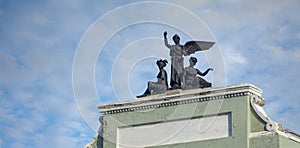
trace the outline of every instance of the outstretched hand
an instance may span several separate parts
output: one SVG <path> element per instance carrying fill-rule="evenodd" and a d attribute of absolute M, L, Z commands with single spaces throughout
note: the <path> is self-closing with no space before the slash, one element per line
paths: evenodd
<path fill-rule="evenodd" d="M 167 31 L 165 31 L 163 35 L 164 35 L 164 38 L 167 38 Z"/>
<path fill-rule="evenodd" d="M 213 71 L 213 68 L 209 68 L 210 71 Z"/>

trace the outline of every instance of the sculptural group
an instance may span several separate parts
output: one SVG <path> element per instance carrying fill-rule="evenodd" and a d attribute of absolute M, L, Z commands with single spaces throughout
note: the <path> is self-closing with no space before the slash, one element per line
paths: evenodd
<path fill-rule="evenodd" d="M 183 56 L 187 56 L 196 52 L 206 50 L 213 46 L 215 42 L 197 41 L 189 41 L 182 45 L 180 43 L 180 38 L 176 33 L 173 37 L 174 45 L 169 45 L 167 37 L 167 32 L 165 31 L 163 35 L 164 37 L 164 43 L 166 47 L 170 49 L 171 63 L 171 71 L 170 88 L 168 87 L 167 74 L 164 68 L 168 62 L 165 60 L 160 59 L 156 63 L 159 69 L 159 73 L 158 73 L 156 82 L 148 82 L 147 88 L 143 95 L 137 96 L 138 98 L 143 97 L 150 95 L 163 93 L 169 89 L 186 89 L 203 88 L 210 87 L 213 85 L 199 76 L 204 76 L 210 71 L 214 69 L 210 68 L 203 73 L 194 67 L 197 62 L 197 58 L 193 57 L 189 59 L 190 64 L 188 67 L 184 68 L 183 62 L 184 60 Z"/>

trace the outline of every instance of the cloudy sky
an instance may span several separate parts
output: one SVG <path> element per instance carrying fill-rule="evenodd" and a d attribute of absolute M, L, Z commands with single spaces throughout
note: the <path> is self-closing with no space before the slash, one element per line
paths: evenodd
<path fill-rule="evenodd" d="M 266 0 L 262 2 L 257 0 L 247 1 L 234 0 L 213 2 L 204 0 L 200 2 L 186 1 L 144 2 L 136 3 L 132 1 L 59 0 L 11 1 L 0 0 L 0 147 L 82 147 L 90 141 L 99 127 L 97 106 L 103 103 L 113 102 L 133 99 L 144 91 L 146 82 L 155 78 L 157 71 L 155 61 L 159 58 L 169 59 L 168 50 L 163 46 L 162 33 L 168 31 L 169 42 L 173 33 L 178 33 L 182 38 L 182 43 L 191 39 L 215 41 L 216 45 L 210 50 L 195 55 L 198 59 L 197 67 L 202 71 L 211 66 L 215 70 L 205 77 L 216 87 L 244 83 L 250 83 L 264 90 L 263 96 L 267 102 L 264 108 L 273 120 L 283 124 L 284 128 L 300 133 L 299 123 L 300 119 L 300 93 L 299 88 L 300 80 L 296 77 L 300 76 L 300 2 L 296 0 Z"/>

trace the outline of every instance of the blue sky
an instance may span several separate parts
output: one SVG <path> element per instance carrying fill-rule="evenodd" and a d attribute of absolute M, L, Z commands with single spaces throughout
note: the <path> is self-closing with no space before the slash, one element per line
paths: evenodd
<path fill-rule="evenodd" d="M 263 96 L 267 102 L 264 108 L 273 120 L 283 124 L 284 128 L 300 133 L 299 123 L 300 119 L 300 94 L 299 90 L 300 80 L 296 77 L 300 76 L 300 20 L 299 11 L 300 2 L 296 0 L 288 0 L 244 1 L 234 0 L 213 2 L 206 0 L 200 2 L 188 1 L 164 1 L 170 4 L 158 4 L 171 6 L 153 10 L 153 6 L 138 7 L 131 1 L 62 0 L 30 1 L 0 0 L 0 129 L 0 147 L 82 147 L 90 141 L 99 127 L 97 106 L 102 103 L 106 103 L 131 99 L 135 95 L 141 94 L 145 88 L 146 82 L 155 78 L 157 69 L 154 63 L 159 58 L 169 58 L 168 53 L 162 43 L 162 34 L 166 29 L 169 33 L 169 41 L 174 33 L 178 33 L 182 38 L 182 43 L 190 39 L 213 40 L 217 42 L 217 46 L 209 51 L 195 55 L 199 61 L 197 66 L 201 71 L 209 67 L 213 67 L 214 71 L 206 77 L 215 86 L 230 85 L 244 83 L 250 83 L 264 90 Z M 80 57 L 80 47 L 85 44 L 84 38 L 89 36 L 88 31 L 97 26 L 106 30 L 97 34 L 92 34 L 88 41 L 92 41 L 97 48 L 93 49 L 86 46 L 86 52 L 82 50 L 82 53 L 94 52 L 95 63 L 82 63 L 78 70 L 82 71 L 80 79 L 75 79 L 73 61 L 76 68 L 76 56 Z M 75 85 L 85 86 L 86 81 L 91 81 L 93 85 L 77 89 Z M 103 47 L 98 46 L 103 38 L 108 38 Z M 91 97 L 83 98 L 74 91 L 81 91 L 77 93 Z M 131 23 L 138 19 L 145 19 L 138 23 Z M 186 23 L 195 21 L 193 17 L 201 18 L 194 23 Z M 113 34 L 109 34 L 113 28 L 118 28 Z M 120 24 L 131 24 L 122 28 Z M 195 34 L 190 30 L 197 30 Z M 190 13 L 195 15 L 190 18 Z"/>

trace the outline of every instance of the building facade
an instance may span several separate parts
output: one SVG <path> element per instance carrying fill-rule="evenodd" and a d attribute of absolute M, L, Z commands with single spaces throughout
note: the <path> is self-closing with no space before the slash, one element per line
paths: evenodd
<path fill-rule="evenodd" d="M 162 94 L 150 96 L 130 101 L 107 104 L 99 106 L 99 110 L 102 115 L 102 124 L 99 132 L 91 143 L 85 147 L 124 148 L 143 147 L 160 148 L 172 148 L 176 147 L 180 148 L 184 147 L 195 148 L 201 147 L 212 148 L 263 148 L 267 147 L 278 148 L 300 148 L 300 136 L 292 132 L 285 131 L 280 124 L 275 122 L 269 118 L 263 109 L 263 105 L 265 105 L 265 101 L 262 97 L 262 90 L 250 84 L 237 85 L 217 88 L 211 88 L 187 90 L 172 90 Z"/>

